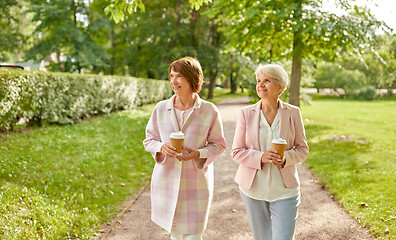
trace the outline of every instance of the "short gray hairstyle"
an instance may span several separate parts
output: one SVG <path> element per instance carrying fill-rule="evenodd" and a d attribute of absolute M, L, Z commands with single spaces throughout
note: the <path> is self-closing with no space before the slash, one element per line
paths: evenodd
<path fill-rule="evenodd" d="M 286 89 L 288 84 L 288 75 L 284 68 L 281 66 L 277 64 L 260 64 L 257 68 L 255 72 L 256 77 L 257 77 L 262 74 L 264 74 L 273 79 L 274 79 L 277 84 L 282 88 Z"/>

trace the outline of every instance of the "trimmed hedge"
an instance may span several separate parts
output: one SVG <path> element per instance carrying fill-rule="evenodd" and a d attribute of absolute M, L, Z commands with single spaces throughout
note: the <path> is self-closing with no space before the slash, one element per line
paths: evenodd
<path fill-rule="evenodd" d="M 64 124 L 74 124 L 85 118 L 100 114 L 104 114 L 120 110 L 131 109 L 141 105 L 165 99 L 171 96 L 172 92 L 167 81 L 118 76 L 83 75 L 79 74 L 61 73 L 48 73 L 40 71 L 25 71 L 10 69 L 0 69 L 0 131 L 7 131 L 12 130 L 19 119 L 23 117 L 30 122 Z"/>

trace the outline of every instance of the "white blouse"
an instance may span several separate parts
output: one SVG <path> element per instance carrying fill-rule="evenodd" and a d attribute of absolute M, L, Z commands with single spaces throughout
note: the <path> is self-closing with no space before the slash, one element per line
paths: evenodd
<path fill-rule="evenodd" d="M 262 200 L 270 202 L 295 196 L 299 194 L 299 187 L 291 188 L 286 188 L 283 182 L 278 166 L 271 163 L 263 163 L 263 170 L 258 170 L 252 184 L 251 188 L 247 190 L 240 187 L 240 190 L 247 196 L 254 199 L 258 200 Z M 272 144 L 271 143 L 274 138 L 279 138 L 280 133 L 280 129 L 279 110 L 278 112 L 271 126 L 270 126 L 265 117 L 261 111 L 259 132 L 260 144 L 260 149 L 263 153 L 270 149 Z"/>
<path fill-rule="evenodd" d="M 187 118 L 192 111 L 194 109 L 192 108 L 185 110 L 181 110 L 174 108 L 175 109 L 176 117 L 178 124 L 180 130 L 181 130 L 184 123 Z"/>

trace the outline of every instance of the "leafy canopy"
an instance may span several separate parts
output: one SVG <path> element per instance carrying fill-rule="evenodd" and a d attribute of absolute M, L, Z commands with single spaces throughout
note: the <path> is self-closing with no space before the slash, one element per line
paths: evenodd
<path fill-rule="evenodd" d="M 131 14 L 138 11 L 138 9 L 139 9 L 144 12 L 145 10 L 145 5 L 142 0 L 108 0 L 108 5 L 105 9 L 105 14 L 110 15 L 110 19 L 113 19 L 115 23 L 118 23 L 125 20 L 126 14 Z M 189 0 L 192 9 L 199 10 L 202 5 L 207 4 L 212 1 L 210 0 Z"/>

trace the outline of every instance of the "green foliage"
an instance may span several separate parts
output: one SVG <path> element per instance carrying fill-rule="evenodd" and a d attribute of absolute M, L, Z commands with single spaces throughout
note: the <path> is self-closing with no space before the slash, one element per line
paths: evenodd
<path fill-rule="evenodd" d="M 148 103 L 167 98 L 172 94 L 168 82 L 155 80 L 116 76 L 107 76 L 72 74 L 52 73 L 47 73 L 39 71 L 34 72 L 0 69 L 0 79 L 1 83 L 0 94 L 0 130 L 3 131 L 12 129 L 17 121 L 22 117 L 32 122 L 43 123 L 72 124 L 90 116 L 107 113 L 114 111 L 133 108 Z"/>
<path fill-rule="evenodd" d="M 11 1 L 7 0 L 0 6 L 3 20 L 2 36 L 10 39 L 0 44 L 14 44 L 1 52 L 5 59 L 30 58 L 49 61 L 48 69 L 55 71 L 128 75 L 158 79 L 167 79 L 167 67 L 174 60 L 187 55 L 196 57 L 201 61 L 206 82 L 230 78 L 233 92 L 239 86 L 248 86 L 250 81 L 255 80 L 249 74 L 259 62 L 289 62 L 293 56 L 305 63 L 312 61 L 332 59 L 341 54 L 359 55 L 358 50 L 362 50 L 361 57 L 367 63 L 356 69 L 349 68 L 350 64 L 341 64 L 346 69 L 363 71 L 369 84 L 379 88 L 390 89 L 395 86 L 394 38 L 379 37 L 374 30 L 381 25 L 369 12 L 358 8 L 354 9 L 344 1 L 340 2 L 347 10 L 347 15 L 339 16 L 329 13 L 321 7 L 321 1 L 283 1 L 272 0 L 260 1 L 240 0 L 231 2 L 222 0 L 210 2 L 205 0 L 183 1 L 174 0 L 166 1 L 155 0 L 147 1 L 96 0 L 92 1 L 69 1 L 53 0 L 49 5 L 47 0 Z M 117 24 L 106 15 L 106 10 L 110 15 L 119 11 L 126 13 L 117 17 L 121 21 Z M 296 82 L 300 70 L 290 70 L 292 81 Z M 304 65 L 301 69 L 302 82 L 311 77 L 305 72 Z M 21 25 L 34 27 L 35 31 L 22 31 Z M 378 54 L 367 55 L 365 53 L 377 50 Z M 58 62 L 50 60 L 57 54 Z M 66 58 L 59 62 L 61 54 Z M 372 43 L 379 40 L 378 45 Z M 289 97 L 287 92 L 283 95 Z M 144 11 L 138 10 L 144 7 Z"/>
<path fill-rule="evenodd" d="M 377 21 L 370 13 L 367 9 L 353 8 L 347 3 L 341 2 L 348 15 L 339 16 L 328 12 L 322 8 L 321 1 L 304 0 L 302 1 L 279 1 L 275 0 L 259 1 L 244 0 L 230 2 L 225 0 L 223 1 L 216 1 L 212 11 L 222 12 L 222 19 L 231 19 L 232 24 L 229 25 L 229 30 L 235 37 L 231 40 L 234 45 L 243 48 L 245 52 L 251 52 L 256 51 L 260 53 L 262 57 L 266 59 L 271 58 L 276 61 L 283 60 L 292 56 L 296 56 L 297 51 L 304 57 L 322 58 L 325 57 L 330 58 L 334 57 L 343 50 L 360 49 L 365 49 L 365 46 L 371 42 L 376 42 L 376 37 L 375 30 L 380 27 L 382 23 Z M 294 46 L 297 34 L 301 42 Z"/>
<path fill-rule="evenodd" d="M 120 21 L 124 21 L 126 17 L 126 14 L 129 14 L 136 13 L 138 8 L 142 11 L 145 12 L 146 7 L 145 6 L 142 0 L 137 0 L 128 2 L 121 0 L 116 0 L 109 2 L 107 7 L 106 5 L 105 11 L 106 15 L 110 15 L 110 19 L 114 19 L 115 23 L 119 23 Z M 189 0 L 192 9 L 195 9 L 197 12 L 200 8 L 200 7 L 212 1 L 208 0 Z"/>
<path fill-rule="evenodd" d="M 360 89 L 359 88 L 359 93 L 358 95 L 359 99 L 369 100 L 373 100 L 375 98 L 376 94 L 376 88 L 372 86 L 365 86 Z"/>
<path fill-rule="evenodd" d="M 158 79 L 166 79 L 168 74 L 168 68 L 170 63 L 179 58 L 186 56 L 192 56 L 198 58 L 204 71 L 205 84 L 211 81 L 217 76 L 223 76 L 228 73 L 227 65 L 230 61 L 222 51 L 223 47 L 224 33 L 223 23 L 215 17 L 204 13 L 211 6 L 204 6 L 198 11 L 190 8 L 188 3 L 181 1 L 163 1 L 155 0 L 147 2 L 145 13 L 139 12 L 135 13 L 115 26 L 115 38 L 117 38 L 115 51 L 117 55 L 115 60 L 117 67 L 116 72 L 125 71 L 129 74 L 135 76 L 140 76 Z M 133 27 L 133 31 L 129 30 Z"/>
<path fill-rule="evenodd" d="M 340 70 L 341 72 L 341 68 L 339 65 L 327 62 L 319 62 L 317 65 L 317 71 L 316 71 L 314 76 L 316 81 L 314 83 L 314 87 L 319 90 L 322 89 L 328 88 L 336 90 L 339 86 L 337 84 L 337 80 Z"/>
<path fill-rule="evenodd" d="M 51 126 L 34 130 L 21 134 L 12 134 L 0 137 L 0 233 L 1 239 L 91 239 L 95 233 L 102 229 L 101 225 L 105 223 L 115 215 L 121 204 L 127 198 L 141 190 L 150 178 L 154 162 L 150 154 L 145 151 L 142 144 L 145 134 L 144 130 L 153 107 L 151 106 L 115 113 L 99 118 L 89 120 L 77 125 L 67 126 Z"/>
<path fill-rule="evenodd" d="M 103 11 L 107 14 L 105 15 L 110 15 L 110 19 L 112 19 L 117 23 L 118 23 L 125 20 L 125 13 L 132 14 L 132 13 L 137 11 L 138 8 L 144 12 L 145 11 L 145 7 L 142 1 L 142 0 L 131 1 L 129 2 L 121 0 L 113 0 Z"/>
<path fill-rule="evenodd" d="M 337 61 L 341 64 L 347 69 L 354 70 L 358 70 L 364 73 L 366 76 L 368 84 L 378 89 L 391 89 L 396 87 L 396 72 L 394 71 L 396 68 L 396 58 L 394 54 L 396 48 L 392 45 L 392 41 L 396 43 L 396 35 L 390 36 L 383 35 L 380 39 L 380 43 L 381 45 L 377 52 L 373 53 L 366 53 L 357 57 L 346 54 L 341 55 Z"/>
<path fill-rule="evenodd" d="M 35 15 L 31 22 L 36 27 L 32 35 L 33 43 L 24 54 L 25 59 L 31 59 L 44 60 L 50 64 L 46 67 L 52 71 L 129 75 L 157 79 L 166 79 L 168 66 L 174 60 L 188 55 L 198 58 L 203 66 L 206 82 L 214 80 L 228 69 L 223 68 L 228 60 L 226 56 L 222 51 L 224 47 L 224 28 L 222 22 L 218 20 L 216 16 L 201 14 L 210 7 L 206 5 L 198 10 L 196 8 L 210 2 L 205 0 L 187 2 L 174 0 L 168 1 L 152 0 L 144 4 L 145 11 L 123 16 L 123 21 L 116 25 L 114 20 L 120 20 L 120 16 L 110 20 L 106 13 L 110 8 L 132 12 L 139 8 L 143 1 L 134 1 L 130 2 L 101 0 L 89 1 L 67 1 L 53 0 L 50 5 L 46 0 L 29 0 L 27 13 Z"/>
<path fill-rule="evenodd" d="M 396 101 L 392 100 L 382 101 L 375 100 L 370 102 L 364 101 L 332 99 L 313 100 L 313 105 L 303 105 L 302 110 L 310 151 L 310 155 L 306 162 L 323 183 L 353 217 L 357 218 L 360 224 L 369 229 L 371 233 L 379 239 L 396 239 L 396 220 L 395 216 L 396 208 L 394 200 L 394 190 L 396 186 L 396 164 L 394 160 L 396 155 L 396 136 L 393 132 L 396 127 L 396 116 L 394 112 Z"/>
<path fill-rule="evenodd" d="M 20 20 L 17 16 L 21 14 L 21 9 L 22 7 L 19 1 L 11 0 L 2 0 L 0 3 L 0 34 L 1 38 L 0 45 L 0 62 L 4 62 L 9 61 L 9 54 L 12 53 L 16 54 L 19 47 L 23 37 L 21 33 L 19 28 Z"/>
<path fill-rule="evenodd" d="M 207 4 L 211 2 L 211 0 L 189 0 L 190 5 L 191 3 L 191 8 L 195 9 L 197 11 L 205 4 Z"/>
<path fill-rule="evenodd" d="M 314 76 L 316 80 L 314 84 L 315 88 L 319 89 L 323 89 L 327 88 L 332 89 L 337 92 L 339 89 L 343 89 L 345 97 L 350 98 L 355 98 L 357 99 L 361 97 L 367 100 L 372 100 L 375 95 L 375 88 L 368 85 L 369 84 L 364 73 L 358 70 L 351 70 L 343 68 L 336 63 L 321 62 L 317 64 L 317 69 Z M 374 88 L 374 94 L 371 92 Z"/>
<path fill-rule="evenodd" d="M 51 1 L 50 5 L 46 0 L 31 0 L 29 11 L 35 14 L 33 20 L 38 23 L 34 33 L 40 35 L 26 54 L 26 59 L 44 59 L 52 54 L 57 54 L 57 59 L 62 53 L 65 60 L 58 59 L 53 62 L 56 66 L 51 67 L 53 70 L 69 72 L 81 71 L 82 68 L 91 69 L 95 67 L 102 67 L 109 57 L 104 47 L 95 42 L 89 32 L 86 26 L 88 23 L 88 5 L 82 1 L 63 1 L 59 0 Z"/>
<path fill-rule="evenodd" d="M 392 40 L 395 41 L 396 36 L 389 37 L 384 34 L 381 38 L 381 46 L 376 53 L 371 52 L 360 55 L 358 57 L 345 53 L 339 56 L 334 63 L 326 62 L 321 62 L 317 63 L 317 69 L 315 73 L 315 77 L 316 81 L 314 85 L 318 90 L 320 89 L 329 88 L 334 90 L 341 89 L 345 89 L 345 96 L 350 98 L 370 100 L 377 98 L 376 89 L 384 89 L 388 90 L 388 94 L 392 94 L 392 90 L 396 85 L 396 74 L 394 70 L 396 67 L 396 58 L 394 58 L 392 44 Z"/>
<path fill-rule="evenodd" d="M 368 10 L 357 7 L 352 8 L 346 1 L 339 1 L 348 14 L 340 16 L 328 12 L 322 8 L 322 2 L 314 0 L 302 0 L 280 1 L 276 0 L 258 1 L 244 0 L 236 1 L 220 0 L 215 2 L 212 11 L 216 13 L 221 13 L 221 18 L 230 21 L 228 31 L 232 36 L 230 44 L 248 54 L 256 53 L 261 56 L 262 61 L 283 61 L 293 58 L 293 70 L 291 74 L 291 81 L 290 102 L 299 105 L 299 93 L 301 73 L 301 67 L 299 63 L 305 58 L 314 59 L 333 59 L 342 51 L 360 52 L 375 44 L 378 38 L 375 31 L 384 24 L 375 19 Z"/>
<path fill-rule="evenodd" d="M 120 57 L 118 61 L 123 61 L 123 64 L 127 66 L 128 74 L 135 76 L 139 76 L 160 79 L 167 79 L 169 63 L 179 58 L 187 55 L 197 57 L 197 46 L 192 46 L 192 39 L 196 33 L 191 30 L 193 14 L 190 9 L 183 5 L 183 2 L 154 0 L 147 3 L 145 13 L 138 12 L 129 17 L 126 21 L 114 26 L 121 29 L 115 36 L 118 40 L 122 35 L 125 41 L 116 42 L 119 44 Z M 117 64 L 121 67 L 123 65 Z"/>

